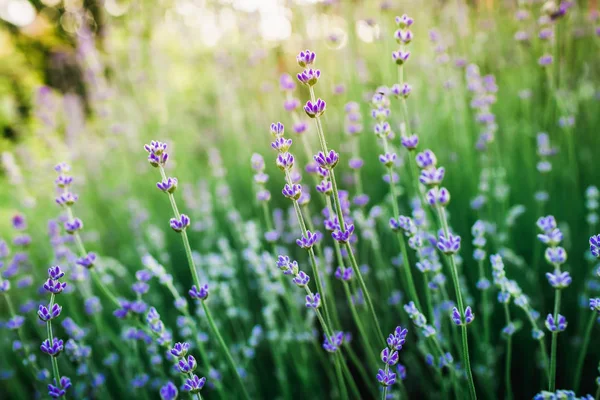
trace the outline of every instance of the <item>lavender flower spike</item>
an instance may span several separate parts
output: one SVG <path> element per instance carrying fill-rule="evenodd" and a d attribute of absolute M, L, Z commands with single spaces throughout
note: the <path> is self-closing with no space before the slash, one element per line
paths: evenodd
<path fill-rule="evenodd" d="M 317 242 L 319 236 L 318 232 L 312 233 L 311 231 L 307 230 L 306 232 L 306 236 L 302 236 L 301 238 L 296 240 L 297 245 L 300 247 L 308 250 L 309 249 Z"/>

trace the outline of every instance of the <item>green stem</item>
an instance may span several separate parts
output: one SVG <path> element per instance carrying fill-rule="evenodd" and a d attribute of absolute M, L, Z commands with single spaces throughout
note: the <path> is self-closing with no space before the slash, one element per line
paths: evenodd
<path fill-rule="evenodd" d="M 468 345 L 467 329 L 467 325 L 463 323 L 461 327 L 462 339 L 462 356 L 468 380 L 471 399 L 476 399 L 477 397 L 474 383 L 471 369 Z M 464 305 L 459 283 L 458 271 L 454 257 L 451 253 L 448 257 L 450 263 L 451 273 L 459 310 L 462 319 L 464 322 Z M 449 237 L 449 230 L 444 208 L 438 206 L 437 208 L 441 225 L 442 225 L 445 237 Z"/>
<path fill-rule="evenodd" d="M 549 391 L 554 393 L 556 385 L 556 369 L 557 347 L 557 343 L 558 331 L 554 331 L 552 334 L 551 351 L 550 370 L 550 374 Z M 560 308 L 561 296 L 561 292 L 558 288 L 555 295 L 554 316 L 555 323 L 557 323 L 558 315 Z"/>
<path fill-rule="evenodd" d="M 201 304 L 206 315 L 210 327 L 216 337 L 227 360 L 230 366 L 233 370 L 242 392 L 245 399 L 250 400 L 246 387 L 240 375 L 235 362 L 223 338 L 220 333 L 204 300 L 202 300 Z M 193 257 L 191 247 L 185 229 L 181 231 L 181 235 L 187 258 L 194 285 L 198 288 L 201 287 L 198 274 Z M 172 193 L 168 193 L 173 212 L 178 220 L 180 215 L 176 202 Z M 161 176 L 163 180 L 167 179 L 164 169 L 161 165 L 159 168 Z"/>
<path fill-rule="evenodd" d="M 593 311 L 586 327 L 584 339 L 580 352 L 578 359 L 573 385 L 573 390 L 577 393 L 579 389 L 581 379 L 581 375 L 585 358 L 589 344 L 592 331 L 598 317 L 596 313 Z"/>
<path fill-rule="evenodd" d="M 505 374 L 506 396 L 507 399 L 512 399 L 512 395 L 511 374 L 510 375 L 511 369 L 512 347 L 512 333 L 507 336 L 507 344 L 505 364 Z M 505 315 L 507 326 L 511 323 L 510 313 L 508 303 L 504 303 L 504 307 Z"/>

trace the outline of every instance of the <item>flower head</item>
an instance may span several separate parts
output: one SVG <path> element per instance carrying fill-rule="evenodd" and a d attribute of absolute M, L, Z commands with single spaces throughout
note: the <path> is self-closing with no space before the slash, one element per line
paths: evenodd
<path fill-rule="evenodd" d="M 170 221 L 170 225 L 173 230 L 177 232 L 180 232 L 184 230 L 189 226 L 191 221 L 190 221 L 189 217 L 185 214 L 181 214 L 179 218 L 180 219 L 175 218 L 171 218 Z"/>
<path fill-rule="evenodd" d="M 157 141 L 151 141 L 151 143 L 144 145 L 144 149 L 148 152 L 148 161 L 152 166 L 157 167 L 161 166 L 162 167 L 165 165 L 168 159 L 168 154 L 166 151 L 167 147 L 166 143 L 161 142 Z"/>
<path fill-rule="evenodd" d="M 304 68 L 307 66 L 312 65 L 315 61 L 316 57 L 315 53 L 307 49 L 308 50 L 302 51 L 298 54 L 296 58 L 297 62 L 300 67 Z"/>
<path fill-rule="evenodd" d="M 307 101 L 304 107 L 305 112 L 310 118 L 314 118 L 319 117 L 325 112 L 326 106 L 326 102 L 319 98 L 314 103 L 311 101 Z"/>
<path fill-rule="evenodd" d="M 202 300 L 206 300 L 209 294 L 209 288 L 208 284 L 204 284 L 198 288 L 194 284 L 192 287 L 189 291 L 188 293 L 192 299 Z"/>

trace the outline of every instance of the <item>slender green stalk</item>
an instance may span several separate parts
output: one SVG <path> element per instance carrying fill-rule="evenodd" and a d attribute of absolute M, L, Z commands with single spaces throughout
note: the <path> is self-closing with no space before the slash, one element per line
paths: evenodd
<path fill-rule="evenodd" d="M 585 332 L 583 343 L 581 348 L 576 366 L 576 371 L 574 376 L 573 389 L 576 394 L 579 389 L 581 379 L 581 375 L 585 358 L 589 344 L 592 331 L 598 317 L 597 312 L 592 312 L 588 321 Z"/>
<path fill-rule="evenodd" d="M 556 387 L 556 367 L 557 349 L 557 345 L 558 331 L 554 331 L 552 334 L 551 350 L 550 369 L 550 374 L 549 391 L 554 392 Z M 561 297 L 561 290 L 557 289 L 555 294 L 554 315 L 554 319 L 556 323 L 558 319 L 558 314 L 560 309 Z"/>
<path fill-rule="evenodd" d="M 471 369 L 468 345 L 467 328 L 467 324 L 461 325 L 462 343 L 462 356 L 468 380 L 471 399 L 476 399 L 477 397 L 474 383 Z M 464 320 L 464 305 L 462 295 L 459 284 L 458 272 L 454 257 L 453 255 L 448 255 L 451 269 L 451 273 L 459 310 L 462 319 Z M 439 217 L 445 236 L 448 237 L 449 231 L 447 220 L 444 209 L 443 207 L 438 206 L 437 208 Z"/>
<path fill-rule="evenodd" d="M 382 395 L 381 399 L 384 400 L 386 400 L 387 396 L 387 386 L 383 386 Z M 385 375 L 387 376 L 389 370 L 389 366 L 386 362 L 385 367 Z"/>
<path fill-rule="evenodd" d="M 220 346 L 222 351 L 225 356 L 228 363 L 233 370 L 242 392 L 244 398 L 250 400 L 250 397 L 247 391 L 246 386 L 240 375 L 236 364 L 231 355 L 230 351 L 213 319 L 209 309 L 206 305 L 204 300 L 201 300 L 200 302 L 207 318 L 208 323 Z M 194 261 L 190 244 L 185 229 L 181 231 L 181 235 L 194 285 L 198 288 L 201 287 L 199 278 Z M 176 218 L 180 220 L 180 214 L 175 201 L 173 193 L 168 193 L 173 212 Z M 167 179 L 163 166 L 159 166 L 160 173 L 163 180 Z"/>
<path fill-rule="evenodd" d="M 366 302 L 372 317 L 379 336 L 385 345 L 385 338 L 380 327 L 370 295 L 363 278 L 354 255 L 353 250 L 349 243 L 346 243 L 345 246 L 349 255 L 354 274 L 357 276 Z M 344 220 L 339 197 L 339 193 L 335 176 L 334 170 L 330 169 L 330 175 L 333 192 L 334 205 L 340 226 L 340 231 L 345 232 L 346 230 L 345 222 Z M 315 120 L 317 128 L 318 136 L 321 146 L 321 148 L 324 153 L 328 153 L 328 150 L 321 122 L 320 117 L 316 117 Z M 311 101 L 316 102 L 313 86 L 309 86 L 310 91 Z"/>
<path fill-rule="evenodd" d="M 405 276 L 406 283 L 408 287 L 408 291 L 410 295 L 410 299 L 414 302 L 419 310 L 422 310 L 421 304 L 418 297 L 410 268 L 407 249 L 403 233 L 401 231 L 396 234 L 401 251 L 403 262 L 403 269 Z M 401 216 L 399 210 L 397 203 L 397 194 L 396 185 L 393 179 L 393 169 L 391 165 L 387 166 L 390 183 L 390 187 L 392 198 L 392 209 L 394 214 L 394 218 L 397 219 Z M 387 139 L 383 137 L 384 150 L 387 154 L 389 151 Z"/>
<path fill-rule="evenodd" d="M 33 377 L 37 377 L 39 369 L 36 362 L 35 358 L 31 359 L 31 354 L 29 350 L 29 346 L 26 344 L 22 326 L 17 329 L 17 335 L 23 346 L 25 354 L 25 359 L 22 364 L 31 365 L 32 369 L 31 372 Z M 11 298 L 7 292 L 3 292 L 11 318 L 13 318 L 17 315 L 13 306 Z"/>
<path fill-rule="evenodd" d="M 55 383 L 57 387 L 61 388 L 62 386 L 60 382 L 60 374 L 57 360 L 55 356 L 51 356 L 52 369 L 54 378 L 55 379 Z M 46 321 L 47 334 L 50 346 L 54 346 L 54 339 L 51 320 Z M 48 306 L 48 310 L 52 310 L 53 304 L 54 306 L 55 295 L 53 292 L 50 297 L 50 301 Z"/>
<path fill-rule="evenodd" d="M 506 341 L 507 341 L 506 345 L 505 370 L 505 375 L 506 397 L 508 399 L 512 399 L 511 370 L 512 346 L 512 333 L 507 335 Z M 504 305 L 504 309 L 507 326 L 511 325 L 511 320 L 509 306 L 507 302 Z"/>
<path fill-rule="evenodd" d="M 600 385 L 598 385 L 598 387 L 596 391 L 595 398 L 595 400 L 600 400 Z"/>

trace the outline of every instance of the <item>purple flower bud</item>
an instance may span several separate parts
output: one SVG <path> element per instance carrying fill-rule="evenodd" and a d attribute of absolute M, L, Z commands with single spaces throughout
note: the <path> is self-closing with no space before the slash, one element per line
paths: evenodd
<path fill-rule="evenodd" d="M 188 358 L 181 358 L 178 362 L 177 366 L 179 370 L 182 374 L 187 374 L 192 372 L 196 369 L 197 365 L 197 363 L 194 357 L 190 355 L 186 357 Z"/>
<path fill-rule="evenodd" d="M 385 153 L 387 154 L 379 155 L 379 161 L 387 167 L 389 167 L 393 166 L 395 162 L 397 157 L 396 153 Z"/>
<path fill-rule="evenodd" d="M 177 188 L 178 182 L 177 178 L 168 177 L 168 178 L 156 184 L 157 188 L 165 193 L 174 193 Z"/>
<path fill-rule="evenodd" d="M 316 54 L 313 52 L 309 50 L 304 50 L 306 51 L 301 51 L 297 56 L 296 58 L 297 62 L 300 67 L 305 68 L 305 67 L 313 64 L 316 58 Z"/>
<path fill-rule="evenodd" d="M 19 231 L 23 230 L 27 228 L 27 225 L 25 217 L 21 214 L 15 214 L 11 219 L 12 225 L 14 229 Z"/>
<path fill-rule="evenodd" d="M 199 378 L 197 375 L 193 374 L 191 379 L 186 379 L 186 380 L 183 386 L 183 390 L 189 392 L 193 394 L 198 393 L 201 391 L 204 386 L 206 382 L 206 378 L 205 377 Z"/>
<path fill-rule="evenodd" d="M 178 395 L 178 391 L 176 386 L 171 382 L 170 381 L 165 384 L 165 385 L 161 387 L 159 393 L 161 400 L 176 400 Z"/>
<path fill-rule="evenodd" d="M 208 284 L 204 284 L 198 289 L 194 284 L 192 287 L 189 291 L 188 293 L 192 299 L 205 300 L 206 300 L 209 294 L 209 289 Z"/>
<path fill-rule="evenodd" d="M 542 55 L 538 60 L 538 64 L 543 67 L 550 65 L 553 63 L 553 56 L 548 54 L 544 54 L 546 55 Z"/>
<path fill-rule="evenodd" d="M 55 200 L 58 205 L 65 206 L 70 206 L 74 204 L 78 200 L 78 196 L 77 195 L 70 192 L 66 192 L 58 196 Z"/>
<path fill-rule="evenodd" d="M 545 325 L 548 330 L 552 332 L 561 332 L 565 330 L 567 326 L 567 322 L 565 317 L 560 314 L 558 314 L 556 320 L 552 314 L 548 314 L 546 318 Z"/>
<path fill-rule="evenodd" d="M 190 224 L 190 220 L 188 216 L 184 214 L 181 214 L 179 218 L 180 219 L 175 218 L 171 218 L 170 221 L 170 225 L 173 230 L 177 232 L 180 232 L 186 229 Z"/>
<path fill-rule="evenodd" d="M 383 363 L 387 364 L 390 366 L 396 365 L 399 359 L 399 355 L 397 351 L 393 350 L 391 350 L 387 347 L 385 348 L 384 348 L 380 354 L 381 359 Z"/>
<path fill-rule="evenodd" d="M 261 155 L 257 153 L 253 153 L 251 157 L 251 164 L 253 169 L 258 172 L 262 172 L 265 168 L 265 163 L 263 158 L 262 155 Z"/>
<path fill-rule="evenodd" d="M 402 146 L 409 150 L 414 150 L 418 146 L 419 140 L 417 135 L 413 135 L 409 136 L 402 136 L 401 138 L 401 142 Z"/>
<path fill-rule="evenodd" d="M 377 373 L 376 377 L 378 381 L 381 385 L 386 387 L 394 384 L 396 380 L 396 374 L 390 371 L 384 371 L 383 369 L 379 369 L 378 373 Z"/>
<path fill-rule="evenodd" d="M 437 243 L 437 248 L 445 254 L 450 255 L 457 253 L 460 248 L 460 244 L 461 240 L 460 236 L 450 234 L 449 232 L 447 237 L 442 233 L 440 233 Z"/>
<path fill-rule="evenodd" d="M 284 109 L 289 112 L 291 112 L 295 110 L 299 107 L 301 103 L 300 102 L 297 98 L 292 98 L 284 101 Z"/>
<path fill-rule="evenodd" d="M 44 340 L 41 345 L 40 347 L 41 351 L 53 357 L 57 356 L 62 352 L 64 348 L 63 344 L 63 340 L 54 338 L 53 342 L 51 344 L 49 339 Z"/>
<path fill-rule="evenodd" d="M 70 176 L 65 175 L 61 175 L 57 177 L 55 181 L 56 186 L 60 188 L 65 188 L 69 186 L 73 181 L 73 178 Z"/>
<path fill-rule="evenodd" d="M 276 164 L 280 170 L 285 171 L 290 171 L 294 164 L 294 158 L 292 154 L 287 152 L 283 153 L 279 153 L 276 160 Z"/>
<path fill-rule="evenodd" d="M 49 278 L 53 280 L 57 280 L 62 278 L 65 276 L 65 272 L 57 265 L 58 266 L 53 266 L 49 268 L 48 269 L 48 274 Z"/>
<path fill-rule="evenodd" d="M 600 234 L 598 234 L 590 237 L 589 242 L 590 247 L 590 251 L 593 256 L 597 258 L 600 258 Z"/>
<path fill-rule="evenodd" d="M 301 238 L 296 240 L 297 245 L 300 247 L 308 250 L 309 249 L 317 242 L 318 238 L 319 237 L 318 232 L 313 233 L 312 234 L 310 230 L 306 230 L 306 235 L 301 237 Z"/>
<path fill-rule="evenodd" d="M 311 101 L 307 101 L 304 107 L 305 112 L 310 118 L 314 118 L 319 117 L 325 112 L 326 106 L 326 102 L 319 98 L 314 103 Z"/>
<path fill-rule="evenodd" d="M 557 224 L 555 218 L 551 215 L 548 216 L 539 218 L 536 223 L 539 229 L 546 233 L 552 232 L 553 230 L 557 228 Z"/>
<path fill-rule="evenodd" d="M 83 228 L 83 223 L 80 218 L 75 218 L 71 221 L 66 221 L 64 224 L 64 228 L 68 234 L 73 234 Z"/>
<path fill-rule="evenodd" d="M 410 56 L 410 52 L 408 51 L 399 50 L 397 51 L 393 51 L 392 54 L 392 58 L 397 65 L 402 65 L 408 60 Z"/>
<path fill-rule="evenodd" d="M 292 139 L 286 139 L 283 137 L 277 137 L 275 141 L 271 143 L 271 147 L 275 150 L 281 153 L 285 153 L 288 151 L 292 144 Z"/>
<path fill-rule="evenodd" d="M 440 185 L 444 177 L 445 173 L 445 169 L 442 167 L 438 168 L 432 167 L 433 168 L 422 169 L 420 174 L 419 181 L 423 184 L 427 186 L 436 186 Z"/>
<path fill-rule="evenodd" d="M 190 347 L 189 343 L 185 342 L 179 342 L 174 345 L 172 349 L 170 349 L 170 354 L 179 359 L 180 359 L 186 356 L 188 351 Z"/>
<path fill-rule="evenodd" d="M 282 194 L 286 197 L 293 200 L 298 200 L 300 197 L 302 193 L 302 189 L 301 185 L 297 184 L 293 184 L 293 185 L 286 184 L 282 190 Z"/>
<path fill-rule="evenodd" d="M 395 32 L 394 36 L 397 42 L 400 44 L 405 43 L 403 44 L 408 44 L 412 41 L 413 37 L 413 35 L 411 31 L 407 29 L 400 29 Z"/>
<path fill-rule="evenodd" d="M 427 149 L 422 152 L 418 153 L 416 157 L 416 162 L 419 167 L 419 168 L 424 169 L 431 167 L 435 167 L 437 163 L 437 159 L 435 155 L 431 150 Z"/>
<path fill-rule="evenodd" d="M 268 190 L 264 189 L 266 190 L 261 190 L 257 192 L 257 200 L 260 201 L 269 201 L 271 198 L 271 194 Z"/>
<path fill-rule="evenodd" d="M 592 311 L 595 311 L 600 314 L 600 298 L 592 298 L 590 299 L 589 300 L 589 306 Z"/>
<path fill-rule="evenodd" d="M 570 275 L 567 271 L 562 272 L 558 270 L 555 270 L 554 273 L 546 273 L 546 276 L 551 286 L 556 289 L 563 289 L 569 286 L 572 281 Z"/>
<path fill-rule="evenodd" d="M 144 145 L 144 149 L 149 153 L 148 157 L 148 161 L 152 166 L 157 167 L 161 166 L 161 167 L 165 165 L 168 159 L 168 154 L 166 151 L 167 147 L 166 143 L 161 142 L 157 141 L 151 141 L 150 145 Z"/>
<path fill-rule="evenodd" d="M 278 137 L 282 137 L 284 134 L 284 125 L 280 122 L 276 122 L 278 123 L 272 123 L 270 127 L 270 131 L 273 136 L 277 138 Z"/>
<path fill-rule="evenodd" d="M 322 152 L 320 152 L 313 157 L 314 161 L 322 168 L 329 170 L 334 168 L 337 164 L 339 160 L 339 154 L 334 151 L 335 150 L 330 150 L 329 153 L 325 154 Z"/>
<path fill-rule="evenodd" d="M 290 75 L 286 73 L 285 73 L 280 76 L 280 89 L 283 91 L 293 91 L 296 87 L 296 85 L 294 81 Z"/>
<path fill-rule="evenodd" d="M 305 287 L 308 283 L 310 281 L 310 277 L 305 273 L 303 271 L 299 271 L 298 274 L 291 280 L 299 287 Z"/>
<path fill-rule="evenodd" d="M 297 74 L 297 77 L 298 81 L 308 86 L 313 86 L 317 83 L 319 78 L 321 74 L 320 70 L 316 69 L 308 68 L 301 72 L 302 73 Z"/>
<path fill-rule="evenodd" d="M 445 206 L 449 203 L 450 199 L 450 193 L 446 188 L 442 187 L 443 188 L 434 187 L 428 191 L 426 197 L 427 201 L 431 206 L 435 207 L 436 205 Z"/>
<path fill-rule="evenodd" d="M 353 271 L 351 267 L 346 268 L 342 266 L 340 266 L 336 269 L 335 274 L 335 278 L 340 280 L 347 281 L 351 280 L 351 279 L 353 275 Z"/>
<path fill-rule="evenodd" d="M 39 305 L 38 312 L 37 311 L 38 316 L 41 321 L 46 322 L 58 317 L 62 311 L 62 307 L 55 303 L 50 310 L 45 306 L 43 305 Z"/>
<path fill-rule="evenodd" d="M 545 257 L 548 262 L 552 264 L 560 264 L 558 265 L 565 263 L 567 258 L 567 254 L 565 249 L 561 247 L 551 247 L 546 249 L 545 253 Z"/>
<path fill-rule="evenodd" d="M 313 293 L 315 294 L 310 294 L 306 296 L 305 300 L 306 300 L 305 304 L 307 308 L 311 308 L 316 309 L 320 307 L 321 303 L 321 298 L 319 293 Z"/>
<path fill-rule="evenodd" d="M 76 263 L 81 266 L 88 269 L 92 267 L 93 267 L 94 263 L 95 262 L 97 257 L 95 253 L 91 252 L 90 252 L 85 256 L 78 259 L 77 259 Z"/>
<path fill-rule="evenodd" d="M 350 240 L 355 228 L 353 224 L 348 224 L 345 231 L 340 231 L 342 230 L 338 229 L 332 232 L 332 238 L 342 244 L 347 244 Z"/>
<path fill-rule="evenodd" d="M 56 280 L 49 279 L 44 283 L 43 287 L 46 291 L 50 293 L 57 294 L 61 293 L 65 288 L 67 284 L 63 282 L 63 283 L 60 282 Z"/>
<path fill-rule="evenodd" d="M 352 169 L 357 170 L 362 168 L 364 164 L 364 161 L 360 158 L 353 158 L 349 160 L 349 167 Z"/>
<path fill-rule="evenodd" d="M 307 130 L 308 126 L 305 122 L 298 122 L 294 124 L 293 129 L 296 134 L 301 134 L 305 132 Z"/>
<path fill-rule="evenodd" d="M 30 244 L 32 240 L 30 236 L 26 234 L 22 234 L 17 236 L 13 239 L 13 244 L 16 246 L 26 247 Z"/>
<path fill-rule="evenodd" d="M 48 395 L 53 398 L 57 399 L 65 396 L 67 391 L 71 386 L 71 380 L 67 377 L 64 376 L 60 378 L 60 383 L 58 384 L 54 378 L 53 383 L 47 385 L 48 391 Z"/>
<path fill-rule="evenodd" d="M 399 28 L 404 29 L 409 27 L 413 24 L 414 20 L 406 14 L 403 14 L 401 17 L 397 16 L 395 17 L 395 21 Z"/>

